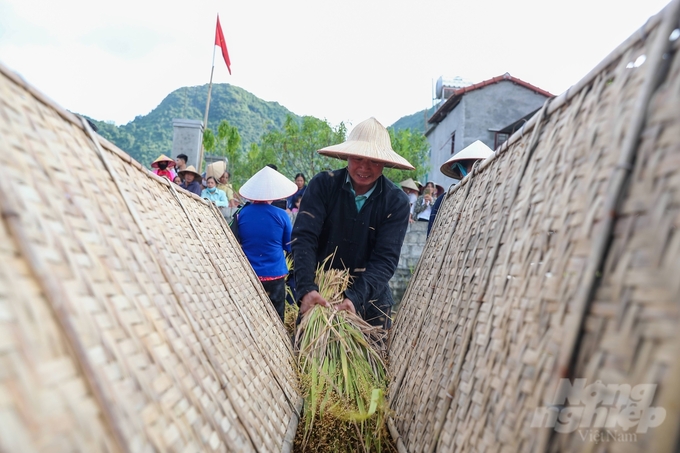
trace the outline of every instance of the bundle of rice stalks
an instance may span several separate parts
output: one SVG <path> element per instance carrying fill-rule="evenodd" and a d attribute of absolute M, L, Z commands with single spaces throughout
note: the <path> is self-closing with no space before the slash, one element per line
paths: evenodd
<path fill-rule="evenodd" d="M 299 312 L 297 304 L 288 303 L 289 300 L 295 301 L 295 296 L 291 288 L 287 283 L 285 288 L 286 292 L 286 302 L 284 306 L 284 326 L 291 339 L 294 338 L 296 326 L 296 322 Z M 288 272 L 290 273 L 293 269 L 294 264 L 292 254 L 285 254 L 285 260 Z"/>
<path fill-rule="evenodd" d="M 284 310 L 284 326 L 291 340 L 295 336 L 296 323 L 298 316 L 299 312 L 299 308 L 296 304 L 292 304 L 286 303 Z M 289 290 L 288 286 L 286 289 Z"/>
<path fill-rule="evenodd" d="M 303 316 L 295 338 L 299 353 L 298 359 L 302 383 L 305 393 L 304 432 L 299 431 L 295 450 L 324 451 L 394 451 L 386 426 L 386 412 L 385 393 L 387 385 L 386 367 L 383 360 L 386 331 L 370 325 L 352 313 L 316 305 Z M 321 295 L 333 305 L 342 302 L 344 291 L 350 283 L 349 271 L 323 270 L 323 265 L 318 268 L 316 280 Z"/>

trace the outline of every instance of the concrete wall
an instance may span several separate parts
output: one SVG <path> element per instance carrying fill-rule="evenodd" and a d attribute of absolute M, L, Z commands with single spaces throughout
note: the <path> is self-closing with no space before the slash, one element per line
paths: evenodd
<path fill-rule="evenodd" d="M 498 130 L 503 128 L 531 112 L 541 107 L 545 101 L 546 97 L 509 81 L 503 81 L 469 93 L 464 96 L 466 104 L 466 125 L 464 141 L 464 147 L 469 145 L 479 139 L 493 150 L 494 146 L 494 130 Z"/>
<path fill-rule="evenodd" d="M 427 135 L 431 147 L 430 162 L 430 171 L 427 179 L 432 180 L 446 188 L 455 183 L 454 179 L 444 176 L 439 170 L 440 166 L 452 156 L 451 151 L 450 137 L 452 132 L 456 130 L 455 145 L 454 149 L 456 153 L 475 141 L 480 140 L 493 149 L 494 145 L 494 130 L 502 129 L 522 117 L 542 106 L 545 101 L 546 97 L 520 85 L 505 80 L 470 92 L 464 95 L 459 104 Z"/>
<path fill-rule="evenodd" d="M 414 270 L 422 253 L 427 237 L 427 222 L 418 222 L 411 223 L 408 230 L 402 248 L 399 263 L 394 275 L 389 283 L 395 303 L 394 311 L 396 311 Z"/>
<path fill-rule="evenodd" d="M 456 132 L 454 147 L 455 152 L 459 152 L 464 146 L 462 145 L 466 130 L 467 125 L 466 118 L 466 95 L 461 100 L 459 104 L 429 133 L 427 137 L 431 147 L 430 158 L 430 169 L 428 173 L 427 180 L 431 180 L 441 185 L 446 189 L 452 184 L 457 181 L 442 174 L 439 169 L 441 165 L 452 156 L 450 139 L 452 132 Z"/>
<path fill-rule="evenodd" d="M 183 119 L 173 119 L 173 131 L 172 158 L 175 159 L 180 154 L 186 154 L 188 157 L 187 165 L 197 166 L 202 143 L 202 136 L 203 130 L 202 121 Z M 202 169 L 196 169 L 200 172 Z"/>

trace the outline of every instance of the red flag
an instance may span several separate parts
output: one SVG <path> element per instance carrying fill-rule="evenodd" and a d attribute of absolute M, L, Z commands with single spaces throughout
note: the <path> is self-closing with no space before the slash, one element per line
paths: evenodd
<path fill-rule="evenodd" d="M 215 40 L 215 44 L 221 48 L 222 54 L 224 59 L 230 75 L 231 75 L 230 60 L 227 48 L 226 43 L 222 30 L 219 19 L 219 15 L 217 15 L 217 20 Z"/>

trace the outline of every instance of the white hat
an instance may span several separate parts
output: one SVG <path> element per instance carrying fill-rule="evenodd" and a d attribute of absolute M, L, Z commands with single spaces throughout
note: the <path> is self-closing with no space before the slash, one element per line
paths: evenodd
<path fill-rule="evenodd" d="M 455 168 L 454 163 L 459 162 L 463 165 L 469 165 L 468 161 L 483 160 L 493 155 L 495 153 L 489 147 L 479 140 L 477 140 L 453 156 L 440 166 L 440 170 L 443 174 L 455 179 L 462 179 L 463 177 L 459 169 Z"/>
<path fill-rule="evenodd" d="M 407 180 L 401 182 L 400 185 L 403 188 L 407 188 L 413 190 L 417 192 L 420 190 L 412 178 L 408 178 Z"/>
<path fill-rule="evenodd" d="M 320 154 L 345 160 L 349 157 L 356 157 L 365 158 L 383 163 L 388 167 L 409 170 L 415 169 L 407 160 L 398 154 L 392 149 L 390 137 L 387 129 L 374 118 L 372 117 L 356 125 L 349 135 L 349 138 L 343 143 L 326 147 L 318 150 L 319 155 Z"/>
<path fill-rule="evenodd" d="M 298 188 L 296 184 L 288 179 L 282 174 L 270 167 L 266 166 L 254 175 L 240 188 L 239 193 L 244 198 L 254 201 L 271 201 L 286 198 L 296 192 Z"/>

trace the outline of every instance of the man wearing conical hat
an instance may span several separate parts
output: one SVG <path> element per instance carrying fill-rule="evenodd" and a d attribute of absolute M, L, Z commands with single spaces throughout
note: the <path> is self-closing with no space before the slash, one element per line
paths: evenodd
<path fill-rule="evenodd" d="M 330 306 L 319 293 L 314 280 L 316 267 L 335 252 L 334 261 L 327 266 L 340 269 L 348 268 L 352 277 L 352 282 L 344 294 L 344 300 L 335 307 L 355 312 L 372 325 L 390 327 L 390 316 L 393 300 L 388 283 L 396 270 L 409 219 L 409 201 L 405 193 L 382 174 L 384 166 L 412 170 L 414 166 L 392 149 L 388 131 L 374 117 L 360 123 L 354 128 L 345 142 L 318 150 L 321 154 L 347 161 L 347 167 L 338 170 L 319 173 L 311 179 L 303 196 L 292 234 L 292 245 L 295 277 L 301 314 L 316 305 Z"/>
<path fill-rule="evenodd" d="M 202 186 L 200 182 L 202 179 L 202 175 L 196 171 L 196 170 L 192 164 L 183 170 L 179 171 L 179 175 L 183 182 L 180 187 L 201 197 L 202 190 Z"/>

